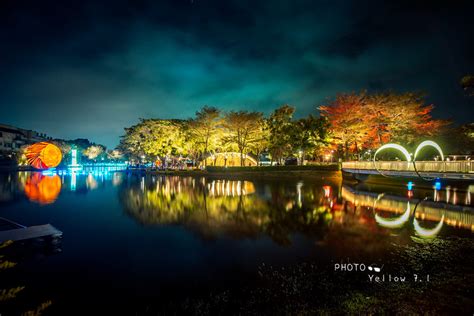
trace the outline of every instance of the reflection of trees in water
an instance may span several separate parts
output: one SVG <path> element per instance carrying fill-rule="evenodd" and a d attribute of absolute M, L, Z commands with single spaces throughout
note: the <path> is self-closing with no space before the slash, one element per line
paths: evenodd
<path fill-rule="evenodd" d="M 255 193 L 255 188 L 252 182 L 236 180 L 208 180 L 204 178 L 160 177 L 154 179 L 148 178 L 123 184 L 119 191 L 121 201 L 127 213 L 144 225 L 169 224 L 182 225 L 196 231 L 202 236 L 211 238 L 221 234 L 229 235 L 237 238 L 254 237 L 260 234 L 265 234 L 281 244 L 290 244 L 290 235 L 297 232 L 310 235 L 322 234 L 325 226 L 330 218 L 328 201 L 320 187 L 312 186 L 304 187 L 297 191 L 295 186 L 277 183 L 267 184 L 271 196 L 265 197 Z M 216 188 L 218 184 L 227 189 L 217 192 Z M 238 190 L 230 188 L 243 188 Z"/>

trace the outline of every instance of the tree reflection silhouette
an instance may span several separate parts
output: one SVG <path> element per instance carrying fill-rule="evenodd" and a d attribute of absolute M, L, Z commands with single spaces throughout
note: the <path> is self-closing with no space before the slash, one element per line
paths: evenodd
<path fill-rule="evenodd" d="M 253 182 L 240 180 L 210 180 L 203 178 L 159 177 L 154 180 L 147 177 L 145 185 L 140 185 L 138 181 L 131 181 L 121 187 L 119 191 L 120 199 L 126 212 L 139 222 L 145 225 L 182 225 L 196 232 L 204 238 L 214 238 L 220 234 L 224 234 L 236 238 L 254 238 L 262 234 L 268 235 L 276 242 L 283 245 L 291 244 L 291 233 L 300 233 L 314 235 L 322 235 L 331 217 L 327 215 L 330 210 L 330 201 L 324 194 L 323 190 L 317 190 L 313 186 L 301 191 L 303 204 L 298 205 L 296 191 L 280 185 L 270 185 L 270 197 L 254 193 L 255 189 Z M 217 191 L 218 186 L 222 187 Z"/>

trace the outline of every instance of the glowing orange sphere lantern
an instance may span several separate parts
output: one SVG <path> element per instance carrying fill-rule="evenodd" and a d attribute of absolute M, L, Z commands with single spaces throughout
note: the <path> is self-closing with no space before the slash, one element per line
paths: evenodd
<path fill-rule="evenodd" d="M 53 168 L 59 165 L 62 159 L 62 154 L 60 149 L 56 146 L 50 143 L 44 142 L 40 142 L 29 146 L 27 148 L 25 153 L 28 163 L 32 166 L 37 169 L 44 169 Z"/>

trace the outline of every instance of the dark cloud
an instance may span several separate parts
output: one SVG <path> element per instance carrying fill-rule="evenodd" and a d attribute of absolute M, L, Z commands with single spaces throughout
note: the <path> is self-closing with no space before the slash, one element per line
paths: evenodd
<path fill-rule="evenodd" d="M 204 104 L 213 105 L 226 109 L 235 108 L 270 111 L 282 103 L 297 105 L 299 115 L 315 112 L 315 107 L 341 91 L 374 90 L 425 91 L 429 102 L 436 106 L 435 115 L 439 117 L 451 117 L 460 122 L 472 121 L 472 101 L 464 97 L 458 83 L 465 73 L 474 72 L 473 51 L 474 26 L 471 17 L 474 5 L 467 1 L 441 2 L 309 1 L 178 0 L 160 1 L 136 1 L 26 2 L 5 0 L 0 3 L 0 82 L 3 88 L 0 94 L 1 122 L 35 129 L 63 138 L 85 137 L 112 146 L 116 145 L 124 127 L 133 124 L 141 117 L 189 117 Z"/>

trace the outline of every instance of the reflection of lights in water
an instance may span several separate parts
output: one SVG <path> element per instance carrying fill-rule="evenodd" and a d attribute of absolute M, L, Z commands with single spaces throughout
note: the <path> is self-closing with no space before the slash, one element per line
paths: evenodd
<path fill-rule="evenodd" d="M 407 187 L 408 191 L 412 191 L 413 190 L 413 186 L 414 186 L 413 182 L 409 181 L 411 182 L 408 182 Z"/>
<path fill-rule="evenodd" d="M 324 187 L 323 185 L 324 195 L 327 198 L 329 198 L 331 194 L 331 187 L 327 185 L 325 185 Z"/>
<path fill-rule="evenodd" d="M 414 191 L 410 190 L 407 192 L 407 196 L 410 198 L 412 198 L 414 193 L 412 192 Z"/>
<path fill-rule="evenodd" d="M 145 189 L 145 179 L 146 178 L 142 177 L 140 182 L 140 186 L 142 193 Z"/>
<path fill-rule="evenodd" d="M 114 186 L 118 186 L 122 183 L 122 179 L 121 174 L 117 173 L 114 173 L 113 176 L 112 181 L 112 185 Z"/>
<path fill-rule="evenodd" d="M 457 188 L 454 188 L 453 191 L 453 197 L 452 204 L 456 205 L 457 203 Z"/>
<path fill-rule="evenodd" d="M 380 225 L 384 227 L 391 228 L 398 228 L 402 226 L 409 220 L 411 208 L 410 209 L 410 204 L 408 201 L 407 206 L 405 213 L 400 216 L 400 217 L 392 219 L 386 219 L 382 217 L 380 217 L 376 212 L 375 215 L 375 221 Z"/>
<path fill-rule="evenodd" d="M 86 179 L 86 185 L 88 189 L 93 190 L 97 188 L 98 187 L 98 183 L 97 182 L 92 174 L 89 174 Z"/>
<path fill-rule="evenodd" d="M 414 228 L 416 232 L 420 237 L 425 238 L 432 238 L 436 237 L 439 233 L 443 225 L 444 221 L 444 214 L 443 214 L 440 221 L 439 222 L 433 229 L 428 229 L 422 228 L 416 218 L 414 218 L 413 225 L 414 223 Z"/>
<path fill-rule="evenodd" d="M 302 208 L 302 194 L 301 189 L 303 185 L 303 182 L 299 181 L 301 182 L 298 182 L 296 187 L 297 191 L 297 201 L 298 207 Z"/>
<path fill-rule="evenodd" d="M 74 171 L 71 175 L 71 182 L 70 189 L 71 191 L 75 191 L 76 189 L 76 174 Z"/>
<path fill-rule="evenodd" d="M 49 176 L 45 176 L 39 173 L 35 173 L 26 179 L 26 183 L 24 189 L 26 196 L 31 200 L 37 202 L 41 204 L 49 204 L 54 202 L 57 198 L 61 190 L 61 178 L 57 175 Z"/>
<path fill-rule="evenodd" d="M 447 186 L 446 189 L 446 203 L 449 203 L 451 193 L 450 190 L 450 186 Z"/>
<path fill-rule="evenodd" d="M 441 188 L 441 182 L 440 181 L 436 181 L 435 184 L 435 190 L 438 190 L 438 192 Z"/>
<path fill-rule="evenodd" d="M 255 192 L 255 188 L 252 182 L 246 181 L 219 180 L 213 180 L 212 182 L 207 184 L 208 191 L 211 196 L 241 196 L 251 194 Z"/>

